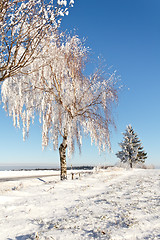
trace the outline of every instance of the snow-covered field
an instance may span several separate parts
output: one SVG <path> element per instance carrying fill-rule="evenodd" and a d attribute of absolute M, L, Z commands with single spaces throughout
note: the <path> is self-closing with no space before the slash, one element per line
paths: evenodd
<path fill-rule="evenodd" d="M 107 239 L 116 240 L 160 239 L 160 170 L 143 170 L 141 169 L 127 170 L 119 168 L 114 168 L 106 170 L 95 171 L 91 174 L 81 174 L 80 178 L 72 180 L 70 175 L 68 181 L 59 181 L 59 177 L 47 177 L 31 179 L 25 179 L 18 181 L 0 182 L 0 240 L 25 240 L 29 239 L 50 240 L 74 240 Z M 28 172 L 0 172 L 0 178 L 31 174 L 36 175 L 36 171 Z M 51 171 L 47 171 L 47 174 L 54 173 Z M 37 174 L 43 175 L 44 171 Z"/>

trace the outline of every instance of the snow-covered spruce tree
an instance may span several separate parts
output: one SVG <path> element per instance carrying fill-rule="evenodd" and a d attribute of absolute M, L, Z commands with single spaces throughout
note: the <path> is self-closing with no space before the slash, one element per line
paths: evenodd
<path fill-rule="evenodd" d="M 141 162 L 144 163 L 146 158 L 147 158 L 147 153 L 144 151 L 140 141 L 138 138 L 137 134 L 134 131 L 131 125 L 128 125 L 124 134 L 123 132 L 124 138 L 124 140 L 120 143 L 119 144 L 122 150 L 117 153 L 116 152 L 116 156 L 121 160 L 121 162 L 125 163 L 129 163 L 131 168 L 133 167 L 133 163 Z"/>
<path fill-rule="evenodd" d="M 0 0 L 0 83 L 7 78 L 15 75 L 22 70 L 24 66 L 26 66 L 31 63 L 34 59 L 38 57 L 38 48 L 40 52 L 43 46 L 42 42 L 46 37 L 47 32 L 55 32 L 60 23 L 63 16 L 68 13 L 68 8 L 73 5 L 74 1 L 72 0 L 34 0 Z M 38 46 L 41 44 L 41 47 Z"/>
<path fill-rule="evenodd" d="M 30 119 L 34 120 L 34 116 L 38 113 L 40 122 L 42 123 L 42 148 L 46 147 L 50 140 L 53 144 L 55 150 L 59 148 L 61 169 L 61 179 L 67 179 L 66 154 L 66 148 L 69 158 L 74 151 L 75 141 L 81 150 L 82 136 L 90 134 L 91 142 L 96 144 L 100 150 L 105 150 L 107 146 L 110 149 L 110 125 L 114 124 L 112 117 L 112 105 L 117 99 L 117 88 L 115 72 L 108 74 L 98 69 L 90 76 L 84 75 L 84 68 L 86 64 L 88 51 L 83 42 L 77 36 L 69 37 L 65 39 L 59 38 L 60 40 L 47 42 L 42 51 L 41 59 L 39 58 L 32 63 L 32 68 L 25 71 L 30 71 L 30 75 L 27 74 L 26 76 L 19 74 L 4 81 L 2 85 L 2 99 L 5 108 L 13 118 L 14 126 L 20 127 L 20 118 L 22 119 L 23 127 L 23 139 L 29 133 Z M 40 68 L 38 67 L 36 72 L 36 66 L 39 66 L 41 61 L 45 64 Z"/>

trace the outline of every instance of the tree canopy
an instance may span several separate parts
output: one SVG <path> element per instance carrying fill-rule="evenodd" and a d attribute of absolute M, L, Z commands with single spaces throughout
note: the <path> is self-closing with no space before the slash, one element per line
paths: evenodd
<path fill-rule="evenodd" d="M 0 70 L 0 82 L 4 80 L 9 77 L 13 76 L 20 72 L 23 67 L 29 65 L 37 56 L 43 46 L 42 42 L 46 37 L 49 32 L 54 32 L 59 25 L 63 16 L 68 13 L 68 8 L 73 5 L 74 1 L 72 0 L 68 4 L 68 0 L 58 0 L 56 4 L 55 1 L 51 0 L 1 0 L 0 5 Z"/>
<path fill-rule="evenodd" d="M 25 140 L 25 135 L 29 132 L 30 120 L 34 120 L 35 112 L 39 114 L 40 121 L 42 121 L 42 143 L 43 147 L 48 145 L 49 137 L 53 142 L 54 149 L 58 149 L 58 142 L 59 136 L 64 136 L 64 128 L 68 135 L 68 152 L 73 153 L 75 139 L 80 147 L 82 143 L 82 133 L 90 134 L 92 143 L 94 140 L 101 150 L 110 145 L 109 134 L 109 127 L 113 122 L 111 111 L 113 102 L 117 100 L 117 92 L 115 76 L 115 72 L 107 75 L 98 68 L 90 77 L 85 76 L 83 72 L 86 62 L 88 50 L 77 36 L 69 37 L 64 41 L 60 42 L 60 40 L 46 43 L 46 45 L 41 53 L 41 57 L 34 61 L 33 64 L 25 69 L 29 74 L 25 75 L 18 74 L 5 81 L 2 86 L 2 100 L 5 104 L 5 108 L 13 118 L 15 126 L 20 127 L 20 116 L 23 123 L 23 134 Z"/>

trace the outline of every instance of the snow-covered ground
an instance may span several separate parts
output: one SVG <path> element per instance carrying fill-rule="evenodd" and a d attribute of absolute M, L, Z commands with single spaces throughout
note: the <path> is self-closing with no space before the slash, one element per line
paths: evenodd
<path fill-rule="evenodd" d="M 143 170 L 141 169 L 127 170 L 119 168 L 114 168 L 106 170 L 95 171 L 91 174 L 81 174 L 80 178 L 71 179 L 71 174 L 67 181 L 59 181 L 59 177 L 47 177 L 31 179 L 25 179 L 18 181 L 0 182 L 0 240 L 25 240 L 29 239 L 50 240 L 75 240 L 106 239 L 117 240 L 160 239 L 160 170 Z M 0 172 L 0 177 L 9 177 L 29 174 L 36 175 L 36 171 L 28 172 L 8 172 Z M 47 171 L 47 174 L 52 174 L 52 171 Z"/>

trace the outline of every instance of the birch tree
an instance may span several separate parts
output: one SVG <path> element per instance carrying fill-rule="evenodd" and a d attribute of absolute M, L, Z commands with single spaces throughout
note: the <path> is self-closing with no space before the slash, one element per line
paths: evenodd
<path fill-rule="evenodd" d="M 70 6 L 73 6 L 74 1 L 67 2 L 67 0 L 14 0 L 1 0 L 0 3 L 0 82 L 4 81 L 6 78 L 11 77 L 22 71 L 23 68 L 33 62 L 36 56 L 37 57 L 43 46 L 42 41 L 46 38 L 46 34 L 49 32 L 53 33 L 56 30 L 60 23 L 62 18 L 65 14 L 68 15 L 68 10 Z"/>
<path fill-rule="evenodd" d="M 42 148 L 46 147 L 51 141 L 55 150 L 59 148 L 61 171 L 61 180 L 67 179 L 66 150 L 69 158 L 74 151 L 76 142 L 81 150 L 82 143 L 82 136 L 89 135 L 91 139 L 91 143 L 94 143 L 100 150 L 105 151 L 108 147 L 110 150 L 110 128 L 114 123 L 112 115 L 112 107 L 118 99 L 118 90 L 116 76 L 115 72 L 109 74 L 103 71 L 99 68 L 91 75 L 87 76 L 84 71 L 87 62 L 88 50 L 80 39 L 76 36 L 70 37 L 70 36 L 65 39 L 61 39 L 57 42 L 54 41 L 46 43 L 46 45 L 43 49 L 41 58 L 34 62 L 32 68 L 36 69 L 40 61 L 45 64 L 36 71 L 31 70 L 31 75 L 24 76 L 19 74 L 6 80 L 2 86 L 2 100 L 4 104 L 5 110 L 9 112 L 9 115 L 13 117 L 14 126 L 20 127 L 20 119 L 22 119 L 23 127 L 23 136 L 24 140 L 29 131 L 30 121 L 34 119 L 35 114 L 39 114 L 39 120 L 42 125 Z"/>

